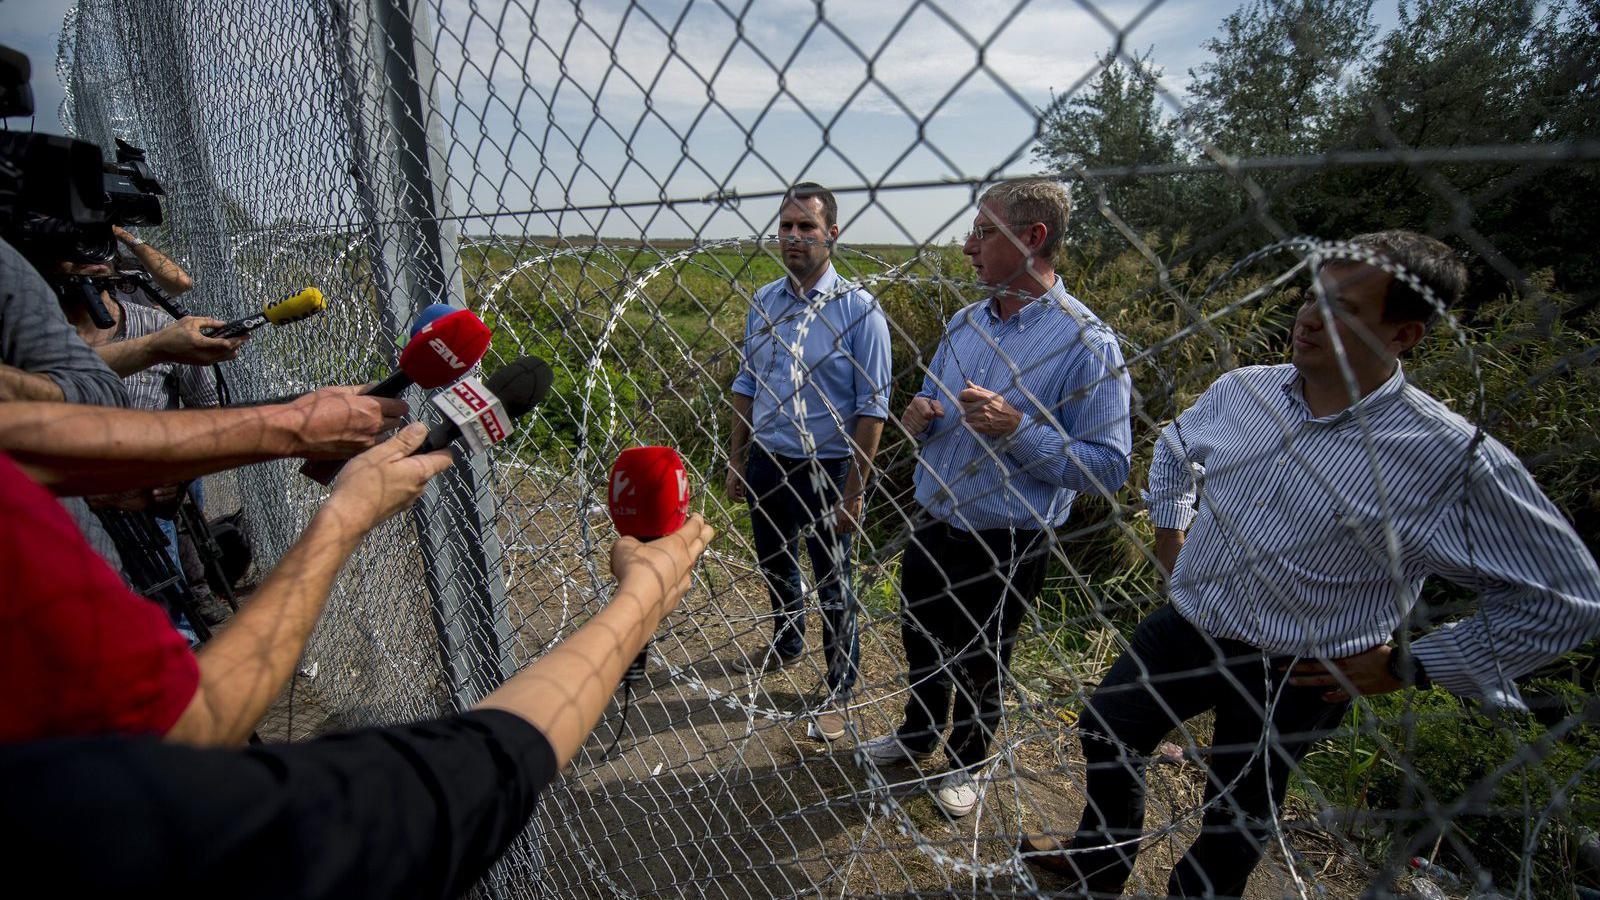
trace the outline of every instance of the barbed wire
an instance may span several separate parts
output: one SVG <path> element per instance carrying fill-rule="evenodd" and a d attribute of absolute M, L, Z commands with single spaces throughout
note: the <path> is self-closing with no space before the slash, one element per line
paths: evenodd
<path fill-rule="evenodd" d="M 474 475 L 483 532 L 494 539 L 485 572 L 427 557 L 416 546 L 430 509 L 372 534 L 344 573 L 308 651 L 320 674 L 297 685 L 295 718 L 319 729 L 403 720 L 459 706 L 565 638 L 607 600 L 605 478 L 615 452 L 634 444 L 674 444 L 685 455 L 700 509 L 723 534 L 652 647 L 650 689 L 611 714 L 478 893 L 490 896 L 1046 896 L 1073 886 L 1018 846 L 1027 833 L 1062 834 L 1087 804 L 1087 742 L 1102 741 L 1138 771 L 1154 803 L 1138 833 L 1104 843 L 1139 856 L 1130 889 L 1157 890 L 1183 849 L 1220 814 L 1251 818 L 1234 796 L 1244 781 L 1285 769 L 1293 786 L 1252 822 L 1268 853 L 1247 896 L 1325 897 L 1413 889 L 1404 859 L 1443 847 L 1468 886 L 1535 896 L 1561 866 L 1533 859 L 1600 820 L 1599 799 L 1584 793 L 1600 755 L 1594 686 L 1571 676 L 1554 724 L 1481 717 L 1435 691 L 1361 702 L 1310 756 L 1288 756 L 1273 723 L 1289 687 L 1262 663 L 1260 686 L 1240 684 L 1221 657 L 1211 665 L 1265 724 L 1246 745 L 1216 748 L 1212 722 L 1170 714 L 1171 748 L 1153 753 L 1083 726 L 1082 716 L 1140 621 L 1166 601 L 1140 485 L 1163 433 L 1206 387 L 1234 368 L 1283 362 L 1284 295 L 1303 286 L 1328 332 L 1348 319 L 1316 274 L 1336 262 L 1358 262 L 1413 290 L 1442 316 L 1405 371 L 1464 415 L 1472 430 L 1446 503 L 1467 507 L 1486 434 L 1559 389 L 1593 390 L 1594 327 L 1578 313 L 1525 315 L 1516 336 L 1496 335 L 1489 306 L 1453 310 L 1419 274 L 1346 235 L 1305 236 L 1279 218 L 1271 176 L 1404 168 L 1450 211 L 1457 240 L 1504 277 L 1514 301 L 1550 300 L 1540 274 L 1471 222 L 1472 197 L 1438 174 L 1443 167 L 1515 168 L 1523 180 L 1600 160 L 1600 140 L 1588 137 L 1411 147 L 1384 125 L 1379 145 L 1240 155 L 1184 116 L 1190 101 L 1151 79 L 1192 158 L 1055 161 L 1023 170 L 1046 126 L 1045 109 L 1002 68 L 1006 34 L 1045 12 L 1072 12 L 1103 31 L 1113 50 L 1057 96 L 1086 96 L 1106 66 L 1143 64 L 1128 52 L 1140 30 L 1180 10 L 1152 1 L 1121 26 L 1094 4 L 1000 4 L 979 28 L 969 12 L 922 0 L 879 11 L 888 27 L 879 46 L 851 34 L 846 12 L 819 3 L 779 28 L 753 6 L 539 5 L 363 0 L 218 5 L 202 19 L 169 0 L 83 0 L 67 15 L 57 66 L 69 88 L 62 119 L 82 138 L 143 146 L 168 192 L 168 223 L 151 239 L 195 274 L 195 310 L 225 315 L 253 297 L 317 283 L 340 302 L 315 327 L 283 328 L 254 338 L 232 377 L 242 395 L 273 396 L 328 380 L 363 381 L 387 367 L 410 316 L 435 299 L 471 307 L 495 329 L 487 368 L 532 352 L 556 370 L 552 395 Z M 727 389 L 743 363 L 745 316 L 763 285 L 790 277 L 773 227 L 791 185 L 819 169 L 833 172 L 847 236 L 868 230 L 870 213 L 903 240 L 828 242 L 841 282 L 801 297 L 782 323 L 778 412 L 845 431 L 855 414 L 819 392 L 807 347 L 844 348 L 829 312 L 861 290 L 888 324 L 894 392 L 864 526 L 834 565 L 851 564 L 861 659 L 854 695 L 835 703 L 825 658 L 813 648 L 792 668 L 754 672 L 786 615 L 773 608 L 750 513 L 720 490 L 733 424 Z M 1129 382 L 1132 485 L 1091 483 L 1060 528 L 1019 497 L 1014 436 L 991 441 L 964 464 L 934 474 L 897 414 L 922 385 L 963 310 L 1005 294 L 973 276 L 946 235 L 992 186 L 1042 177 L 1074 188 L 1113 237 L 1056 267 L 1065 287 L 1103 320 L 1121 355 L 1092 386 Z M 894 731 L 903 704 L 941 671 L 914 675 L 902 640 L 939 643 L 942 662 L 999 652 L 999 610 L 967 612 L 969 637 L 945 647 L 903 594 L 908 549 L 934 517 L 915 499 L 918 470 L 951 493 L 1005 471 L 999 493 L 1028 511 L 1005 528 L 1041 533 L 1053 580 L 1027 606 L 991 747 L 975 763 L 975 811 L 951 816 L 932 798 L 944 770 L 875 762 L 866 740 Z M 1249 247 L 1208 257 L 1189 252 L 1208 235 L 1173 236 L 1138 220 L 1114 185 L 1220 178 L 1254 226 Z M 264 563 L 278 559 L 309 519 L 319 493 L 277 464 L 233 475 L 222 492 L 246 510 Z M 939 131 L 968 85 L 992 82 L 986 105 L 1019 109 L 1034 125 L 1019 141 L 993 134 L 990 158 L 975 163 Z M 1373 464 L 1381 537 L 1375 559 L 1406 614 L 1396 637 L 1409 648 L 1415 592 L 1398 531 L 1404 478 Z M 1557 503 L 1580 502 L 1598 451 L 1575 416 L 1529 428 L 1566 431 L 1515 447 L 1543 479 L 1566 458 L 1577 471 Z M 915 131 L 909 146 L 857 161 L 838 138 L 852 104 L 873 91 Z M 989 334 L 983 346 L 1039 420 L 1059 424 L 1077 398 L 1035 392 L 1073 347 L 1027 363 Z M 930 77 L 923 101 L 893 83 L 891 54 L 918 41 L 924 17 L 953 36 L 947 77 Z M 1477 825 L 1511 777 L 1549 784 L 1509 825 L 1521 859 L 1509 870 Z M 805 48 L 826 38 L 864 70 L 831 110 L 807 94 Z M 1466 731 L 1493 741 L 1471 783 L 1453 783 L 1437 757 Z M 784 164 L 793 135 L 763 130 L 788 102 L 817 130 L 817 150 Z M 723 76 L 743 58 L 774 87 L 740 117 Z M 803 429 L 793 484 L 826 494 L 816 434 Z M 1241 573 L 1318 546 L 1305 538 L 1238 550 Z M 848 736 L 830 745 L 802 729 L 829 710 L 847 714 Z M 798 558 L 804 619 L 828 615 L 816 578 Z M 960 195 L 957 212 L 902 205 L 933 189 Z M 676 76 L 697 100 L 680 113 L 654 92 Z M 1383 827 L 1379 838 L 1334 821 L 1349 804 Z M 1350 399 L 1361 396 L 1344 337 L 1334 351 Z M 1372 414 L 1356 408 L 1354 438 L 1374 458 Z M 1309 464 L 1307 478 L 1341 504 L 1347 487 Z M 1226 782 L 1209 765 L 1224 750 L 1246 759 Z M 691 24 L 702 8 L 731 23 L 730 35 Z M 1480 606 L 1492 661 L 1501 665 L 1494 625 Z M 1270 424 L 1287 443 L 1296 425 L 1279 415 Z M 665 49 L 631 41 L 633 22 Z M 725 157 L 698 136 L 725 136 Z"/>

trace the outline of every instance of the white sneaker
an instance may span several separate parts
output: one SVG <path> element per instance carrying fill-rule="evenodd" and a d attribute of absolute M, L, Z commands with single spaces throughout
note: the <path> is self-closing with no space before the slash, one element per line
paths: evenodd
<path fill-rule="evenodd" d="M 919 765 L 927 762 L 933 755 L 932 751 L 924 752 L 914 751 L 904 745 L 894 732 L 865 742 L 859 746 L 871 761 L 879 765 L 887 765 L 911 762 Z"/>
<path fill-rule="evenodd" d="M 970 814 L 977 804 L 978 794 L 976 786 L 971 775 L 967 770 L 962 769 L 949 772 L 942 779 L 934 795 L 936 802 L 951 818 L 960 818 Z"/>

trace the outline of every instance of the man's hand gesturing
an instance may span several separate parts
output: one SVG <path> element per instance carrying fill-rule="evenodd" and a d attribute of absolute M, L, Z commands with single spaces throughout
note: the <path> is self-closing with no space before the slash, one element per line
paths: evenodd
<path fill-rule="evenodd" d="M 292 423 L 299 447 L 293 454 L 310 459 L 345 459 L 372 447 L 382 435 L 395 428 L 408 411 L 407 403 L 397 399 L 360 395 L 355 386 L 335 386 L 314 391 L 295 400 L 286 408 L 296 416 Z"/>
<path fill-rule="evenodd" d="M 1014 432 L 1021 423 L 1022 415 L 999 394 L 968 381 L 965 389 L 957 396 L 963 410 L 963 421 L 977 433 L 990 437 L 1004 437 Z"/>
<path fill-rule="evenodd" d="M 913 398 L 904 411 L 901 421 L 907 432 L 914 437 L 926 431 L 933 419 L 942 417 L 946 411 L 938 400 L 919 395 Z"/>

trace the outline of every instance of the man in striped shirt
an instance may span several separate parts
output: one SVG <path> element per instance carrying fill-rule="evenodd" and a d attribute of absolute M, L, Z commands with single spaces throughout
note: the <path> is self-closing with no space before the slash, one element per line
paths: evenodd
<path fill-rule="evenodd" d="M 1317 739 L 1340 720 L 1354 694 L 1381 694 L 1428 682 L 1493 706 L 1522 706 L 1514 681 L 1585 641 L 1600 630 L 1600 570 L 1573 530 L 1510 451 L 1407 381 L 1398 358 L 1422 339 L 1430 322 L 1465 290 L 1466 270 L 1444 243 L 1410 232 L 1382 232 L 1320 249 L 1313 257 L 1315 279 L 1295 320 L 1291 364 L 1240 368 L 1220 378 L 1160 436 L 1153 459 L 1146 498 L 1172 602 L 1145 619 L 1094 695 L 1082 720 L 1088 802 L 1066 854 L 1050 837 L 1024 840 L 1026 858 L 1076 877 L 1092 896 L 1121 894 L 1143 831 L 1143 763 L 1170 729 L 1208 709 L 1216 712 L 1201 834 L 1171 874 L 1167 891 L 1174 896 L 1239 896 L 1266 847 L 1289 773 Z M 1477 612 L 1396 647 L 1390 635 L 1404 633 L 1423 582 L 1432 574 L 1480 592 Z"/>
<path fill-rule="evenodd" d="M 1067 223 L 1070 201 L 1064 188 L 1051 180 L 1005 183 L 986 192 L 963 249 L 992 296 L 959 311 L 950 321 L 919 393 L 908 406 L 901 423 L 921 444 L 915 479 L 919 520 L 901 565 L 902 630 L 911 687 L 898 731 L 865 743 L 864 751 L 878 763 L 923 762 L 935 751 L 947 727 L 950 768 L 933 795 L 950 816 L 966 816 L 978 800 L 973 771 L 986 760 L 1001 713 L 1001 687 L 1020 623 L 1043 586 L 1052 529 L 1065 523 L 1077 493 L 1091 491 L 1109 496 L 1122 486 L 1129 472 L 1131 387 L 1115 335 L 1063 287 L 1052 262 Z"/>

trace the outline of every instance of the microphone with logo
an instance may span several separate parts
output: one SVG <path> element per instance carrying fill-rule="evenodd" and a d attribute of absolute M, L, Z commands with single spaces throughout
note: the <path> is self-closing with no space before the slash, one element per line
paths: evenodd
<path fill-rule="evenodd" d="M 535 356 L 524 356 L 499 369 L 482 382 L 475 378 L 465 378 L 434 396 L 431 401 L 444 413 L 445 420 L 431 430 L 414 454 L 426 453 L 449 446 L 458 439 L 464 439 L 471 451 L 479 452 L 506 439 L 514 431 L 514 422 L 540 403 L 547 395 L 553 381 L 553 371 L 545 361 Z"/>
<path fill-rule="evenodd" d="M 431 320 L 414 334 L 401 353 L 398 371 L 362 393 L 382 397 L 398 397 L 409 385 L 416 384 L 426 389 L 441 387 L 465 375 L 487 352 L 491 339 L 489 328 L 471 310 L 459 309 Z"/>
<path fill-rule="evenodd" d="M 673 448 L 659 446 L 627 448 L 617 458 L 610 472 L 608 503 L 610 516 L 619 534 L 645 541 L 654 540 L 676 531 L 687 521 L 689 504 L 688 475 L 682 459 Z M 650 645 L 648 641 L 625 673 L 624 683 L 631 687 L 645 679 Z"/>
<path fill-rule="evenodd" d="M 484 382 L 472 377 L 462 379 L 431 399 L 445 416 L 444 421 L 432 429 L 415 453 L 423 453 L 444 448 L 463 438 L 472 452 L 479 452 L 507 438 L 513 432 L 513 422 L 545 399 L 553 380 L 553 372 L 547 363 L 535 356 L 524 356 L 500 368 Z M 305 463 L 299 472 L 323 485 L 330 484 L 345 464 L 344 460 L 323 461 Z"/>

